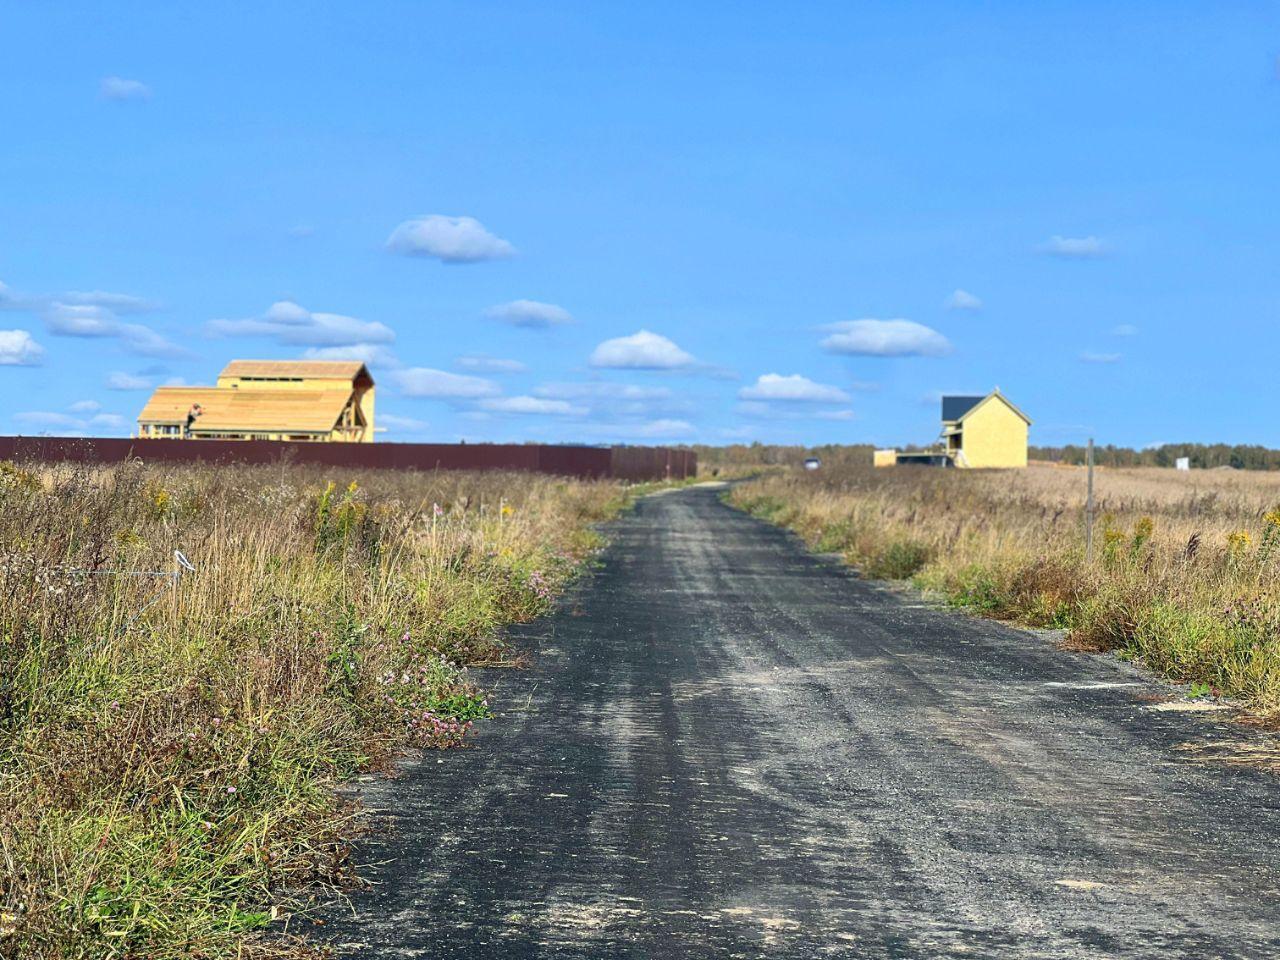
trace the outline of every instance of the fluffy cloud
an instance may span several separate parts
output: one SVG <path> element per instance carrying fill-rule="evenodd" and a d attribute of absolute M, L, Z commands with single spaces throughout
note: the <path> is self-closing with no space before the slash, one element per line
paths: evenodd
<path fill-rule="evenodd" d="M 1074 238 L 1054 235 L 1041 248 L 1042 252 L 1049 255 L 1069 259 L 1096 259 L 1106 256 L 1109 251 L 1108 246 L 1099 237 L 1091 236 Z"/>
<path fill-rule="evenodd" d="M 357 360 L 370 365 L 376 364 L 383 367 L 394 368 L 400 365 L 399 359 L 391 349 L 383 344 L 367 343 L 354 343 L 341 346 L 313 347 L 306 349 L 303 353 L 303 359 L 326 360 Z"/>
<path fill-rule="evenodd" d="M 206 333 L 216 337 L 243 336 L 267 336 L 284 345 L 324 347 L 328 346 L 347 347 L 389 343 L 395 340 L 395 332 L 381 322 L 363 320 L 338 314 L 312 312 L 292 301 L 278 301 L 259 317 L 243 319 L 217 319 L 206 324 Z"/>
<path fill-rule="evenodd" d="M 478 405 L 482 410 L 493 413 L 529 415 L 553 415 L 557 416 L 580 415 L 587 413 L 586 407 L 576 406 L 567 401 L 530 396 L 514 396 L 481 400 Z"/>
<path fill-rule="evenodd" d="M 128 391 L 145 390 L 151 387 L 151 382 L 148 378 L 119 371 L 112 371 L 106 378 L 107 389 L 119 391 Z"/>
<path fill-rule="evenodd" d="M 80 338 L 111 338 L 120 340 L 126 350 L 137 355 L 162 358 L 183 358 L 191 356 L 190 352 L 147 326 L 119 321 L 113 311 L 103 306 L 90 304 L 70 304 L 59 301 L 49 303 L 43 314 L 46 327 L 53 335 Z"/>
<path fill-rule="evenodd" d="M 1079 355 L 1079 359 L 1083 362 L 1095 364 L 1113 364 L 1118 362 L 1122 359 L 1122 355 L 1117 353 L 1106 353 L 1084 352 Z"/>
<path fill-rule="evenodd" d="M 11 329 L 9 330 L 0 330 L 0 365 L 15 366 L 34 366 L 41 364 L 44 354 L 44 350 L 32 337 L 28 331 L 21 329 Z"/>
<path fill-rule="evenodd" d="M 499 358 L 482 355 L 466 355 L 458 357 L 455 361 L 455 365 L 462 369 L 480 373 L 505 374 L 514 374 L 527 371 L 527 365 L 517 360 Z"/>
<path fill-rule="evenodd" d="M 850 355 L 891 357 L 906 356 L 941 356 L 951 352 L 952 346 L 942 334 L 926 326 L 904 319 L 862 319 L 834 324 L 826 328 L 833 332 L 821 342 L 827 352 Z"/>
<path fill-rule="evenodd" d="M 946 303 L 947 309 L 965 311 L 975 311 L 981 309 L 983 303 L 981 299 L 969 292 L 958 288 L 948 298 Z"/>
<path fill-rule="evenodd" d="M 107 76 L 100 81 L 99 90 L 100 95 L 103 99 L 115 101 L 142 100 L 150 99 L 152 92 L 148 86 L 140 81 L 122 78 L 117 76 Z"/>
<path fill-rule="evenodd" d="M 103 307 L 118 314 L 143 313 L 156 309 L 156 305 L 147 299 L 131 295 L 104 291 L 71 291 L 58 296 L 57 300 L 65 304 Z"/>
<path fill-rule="evenodd" d="M 446 263 L 468 263 L 507 258 L 515 254 L 515 248 L 507 241 L 491 233 L 478 221 L 470 216 L 454 217 L 432 214 L 406 220 L 394 229 L 386 242 L 389 251 L 406 255 L 434 258 Z"/>
<path fill-rule="evenodd" d="M 820 384 L 798 374 L 785 376 L 774 373 L 768 373 L 760 376 L 754 385 L 742 388 L 739 392 L 739 397 L 744 400 L 816 403 L 841 403 L 850 400 L 849 394 L 835 386 Z"/>
<path fill-rule="evenodd" d="M 395 381 L 400 387 L 403 393 L 409 396 L 442 399 L 474 399 L 497 396 L 501 391 L 497 384 L 484 378 L 455 374 L 431 368 L 410 368 L 398 372 L 395 376 Z"/>
<path fill-rule="evenodd" d="M 61 336 L 80 337 L 109 337 L 118 335 L 120 323 L 109 310 L 101 306 L 89 305 L 72 305 L 55 302 L 45 311 L 44 318 L 47 327 L 51 333 Z"/>
<path fill-rule="evenodd" d="M 67 409 L 74 413 L 95 413 L 101 409 L 101 404 L 94 400 L 87 399 L 72 403 Z"/>
<path fill-rule="evenodd" d="M 574 319 L 568 311 L 557 305 L 524 299 L 520 299 L 492 307 L 485 311 L 485 316 L 516 326 L 530 328 L 543 328 L 570 323 Z"/>
<path fill-rule="evenodd" d="M 590 356 L 589 363 L 594 368 L 661 370 L 676 369 L 691 366 L 695 361 L 694 357 L 680 348 L 669 338 L 641 329 L 637 334 L 607 340 L 598 345 Z"/>
<path fill-rule="evenodd" d="M 1139 333 L 1139 329 L 1136 325 L 1130 324 L 1120 324 L 1111 329 L 1110 333 L 1114 336 L 1128 337 L 1135 336 Z"/>

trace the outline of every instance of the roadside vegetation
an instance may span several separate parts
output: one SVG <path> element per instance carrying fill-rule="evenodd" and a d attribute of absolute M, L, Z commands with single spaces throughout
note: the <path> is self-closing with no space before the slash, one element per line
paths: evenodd
<path fill-rule="evenodd" d="M 316 887 L 346 881 L 354 811 L 335 797 L 334 785 L 359 771 L 380 767 L 403 749 L 458 747 L 489 706 L 465 667 L 509 661 L 498 627 L 541 614 L 598 544 L 590 525 L 615 514 L 625 501 L 621 486 L 605 482 L 575 482 L 526 474 L 415 474 L 372 471 L 362 475 L 297 468 L 150 466 L 28 468 L 3 462 L 0 472 L 0 957 L 274 957 L 303 949 L 264 928 L 295 910 Z M 177 549 L 195 566 L 175 581 Z"/>
<path fill-rule="evenodd" d="M 974 472 L 905 467 L 877 471 L 868 466 L 776 473 L 736 487 L 727 497 L 735 506 L 799 532 L 817 551 L 838 552 L 870 578 L 908 579 L 952 604 L 992 617 L 1065 630 L 1070 643 L 1082 649 L 1116 651 L 1179 681 L 1192 683 L 1194 693 L 1231 695 L 1262 715 L 1280 716 L 1280 475 L 1260 472 L 1105 469 L 1097 471 L 1094 559 L 1086 563 L 1084 513 L 1085 477 L 1081 468 L 1036 466 L 1020 471 Z"/>

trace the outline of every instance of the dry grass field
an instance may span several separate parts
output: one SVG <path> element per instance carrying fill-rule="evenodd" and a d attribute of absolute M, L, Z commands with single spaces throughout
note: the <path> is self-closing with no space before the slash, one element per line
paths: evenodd
<path fill-rule="evenodd" d="M 1178 680 L 1194 683 L 1193 693 L 1233 695 L 1262 715 L 1280 715 L 1280 473 L 1100 468 L 1096 474 L 1095 556 L 1086 563 L 1084 529 L 1085 474 L 1082 468 L 1034 465 L 1023 471 L 967 472 L 905 467 L 886 470 L 848 467 L 811 474 L 789 469 L 735 488 L 731 503 L 796 530 L 819 550 L 840 552 L 870 577 L 907 578 L 957 604 L 994 617 L 1065 629 L 1071 642 L 1089 649 L 1118 651 Z"/>
<path fill-rule="evenodd" d="M 589 525 L 614 514 L 626 499 L 620 486 L 518 474 L 337 474 L 293 468 L 144 467 L 28 469 L 0 463 L 0 955 L 21 957 L 244 957 L 287 954 L 304 948 L 254 932 L 295 909 L 317 885 L 343 881 L 353 812 L 334 797 L 334 784 L 405 749 L 456 747 L 489 708 L 465 666 L 507 658 L 498 627 L 539 615 L 597 544 Z M 181 549 L 196 568 L 176 582 L 164 575 L 177 569 L 174 550 Z"/>

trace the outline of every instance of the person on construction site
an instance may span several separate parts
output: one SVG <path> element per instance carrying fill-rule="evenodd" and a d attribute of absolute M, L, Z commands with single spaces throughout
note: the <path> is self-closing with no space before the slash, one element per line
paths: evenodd
<path fill-rule="evenodd" d="M 202 414 L 202 406 L 197 403 L 192 405 L 187 415 L 184 433 L 184 438 L 190 438 L 191 430 L 196 421 Z"/>

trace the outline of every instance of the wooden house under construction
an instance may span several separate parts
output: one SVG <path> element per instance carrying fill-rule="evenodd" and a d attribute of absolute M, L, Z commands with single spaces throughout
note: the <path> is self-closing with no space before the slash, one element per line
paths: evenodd
<path fill-rule="evenodd" d="M 372 442 L 374 438 L 374 381 L 361 361 L 282 361 L 235 360 L 220 373 L 216 386 L 168 386 L 157 388 L 138 417 L 138 436 L 142 438 L 311 441 L 320 442 Z"/>

